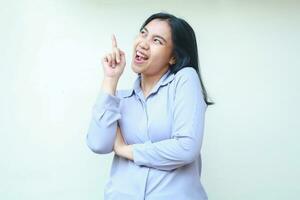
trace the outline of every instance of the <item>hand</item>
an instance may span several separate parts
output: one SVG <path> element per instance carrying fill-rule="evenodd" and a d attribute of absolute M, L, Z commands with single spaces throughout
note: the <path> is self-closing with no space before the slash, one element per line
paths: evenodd
<path fill-rule="evenodd" d="M 115 138 L 114 149 L 115 153 L 119 155 L 120 151 L 122 148 L 123 147 L 127 145 L 125 142 L 121 133 L 121 131 L 119 127 L 119 125 L 117 125 L 116 140 Z"/>
<path fill-rule="evenodd" d="M 124 68 L 126 64 L 125 57 L 125 53 L 117 47 L 117 42 L 115 36 L 116 35 L 112 35 L 112 52 L 107 54 L 102 58 L 102 62 L 104 73 L 105 76 L 110 78 L 119 79 L 119 78 L 123 72 Z"/>

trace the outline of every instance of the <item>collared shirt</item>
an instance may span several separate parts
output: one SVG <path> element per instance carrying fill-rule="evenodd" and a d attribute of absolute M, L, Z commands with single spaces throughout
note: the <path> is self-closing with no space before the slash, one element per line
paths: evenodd
<path fill-rule="evenodd" d="M 192 67 L 186 67 L 174 74 L 168 70 L 160 79 L 153 88 L 147 97 L 145 98 L 141 89 L 141 78 L 140 74 L 134 83 L 133 89 L 127 90 L 117 90 L 116 96 L 100 91 L 92 111 L 92 117 L 86 139 L 88 147 L 95 153 L 102 154 L 113 152 L 113 147 L 116 135 L 117 126 L 119 125 L 122 135 L 126 144 L 132 145 L 133 151 L 133 160 L 129 160 L 114 154 L 112 165 L 110 171 L 110 177 L 107 181 L 104 190 L 104 200 L 169 200 L 173 199 L 184 200 L 207 200 L 207 195 L 200 181 L 201 171 L 201 154 L 200 152 L 203 138 L 205 113 L 207 106 L 203 98 L 202 90 L 197 73 Z"/>

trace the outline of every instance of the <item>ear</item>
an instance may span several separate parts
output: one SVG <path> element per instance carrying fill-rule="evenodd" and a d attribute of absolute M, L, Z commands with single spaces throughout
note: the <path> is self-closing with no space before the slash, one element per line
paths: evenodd
<path fill-rule="evenodd" d="M 169 63 L 171 65 L 175 64 L 176 63 L 176 59 L 174 55 L 170 60 Z"/>

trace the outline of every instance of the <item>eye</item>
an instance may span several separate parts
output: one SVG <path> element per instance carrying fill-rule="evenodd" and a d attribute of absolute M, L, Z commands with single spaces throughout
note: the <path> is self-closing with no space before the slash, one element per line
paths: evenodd
<path fill-rule="evenodd" d="M 140 29 L 140 34 L 143 35 L 147 34 L 146 33 L 146 32 L 143 28 L 141 31 Z"/>
<path fill-rule="evenodd" d="M 159 39 L 155 38 L 154 41 L 156 43 L 162 45 L 163 44 Z"/>

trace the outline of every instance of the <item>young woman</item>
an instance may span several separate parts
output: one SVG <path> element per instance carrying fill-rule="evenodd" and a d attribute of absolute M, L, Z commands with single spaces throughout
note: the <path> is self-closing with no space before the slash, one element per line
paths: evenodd
<path fill-rule="evenodd" d="M 104 56 L 102 61 L 104 72 L 104 77 L 101 90 L 94 106 L 91 120 L 87 135 L 87 144 L 92 151 L 99 154 L 105 154 L 115 151 L 110 173 L 110 177 L 105 186 L 104 193 L 104 200 L 169 200 L 173 199 L 180 200 L 204 200 L 208 197 L 200 181 L 201 169 L 201 156 L 200 152 L 204 129 L 204 122 L 206 107 L 214 103 L 208 101 L 206 91 L 202 82 L 198 65 L 198 56 L 196 38 L 193 30 L 189 24 L 184 20 L 167 13 L 158 13 L 152 15 L 144 22 L 134 43 L 131 66 L 133 71 L 138 74 L 132 89 L 128 90 L 116 90 L 118 81 L 126 65 L 124 52 L 117 47 L 116 38 L 112 36 L 112 52 Z"/>

